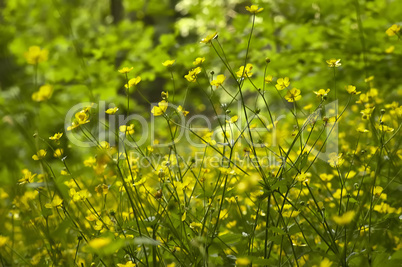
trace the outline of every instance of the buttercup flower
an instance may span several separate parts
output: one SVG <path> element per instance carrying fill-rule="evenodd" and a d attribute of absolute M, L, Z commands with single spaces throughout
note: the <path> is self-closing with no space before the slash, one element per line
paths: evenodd
<path fill-rule="evenodd" d="M 341 62 L 340 64 L 341 59 L 337 59 L 331 58 L 333 59 L 326 60 L 326 64 L 327 63 L 329 67 L 337 67 L 341 66 Z"/>
<path fill-rule="evenodd" d="M 342 153 L 338 154 L 339 153 L 331 153 L 329 156 L 329 158 L 328 163 L 329 163 L 331 167 L 335 168 L 338 167 L 343 164 L 344 160 L 342 157 L 343 155 Z"/>
<path fill-rule="evenodd" d="M 336 224 L 341 225 L 346 225 L 350 223 L 353 219 L 355 215 L 355 211 L 348 211 L 346 212 L 340 216 L 336 216 L 336 215 L 332 217 L 332 218 Z"/>
<path fill-rule="evenodd" d="M 220 85 L 222 85 L 226 78 L 226 76 L 222 74 L 221 74 L 217 76 L 215 80 L 211 81 L 211 83 L 209 83 L 213 86 L 216 86 L 217 89 Z"/>
<path fill-rule="evenodd" d="M 47 151 L 43 149 L 42 149 L 37 152 L 38 153 L 34 155 L 33 154 L 32 159 L 37 161 L 45 157 L 47 153 Z"/>
<path fill-rule="evenodd" d="M 295 102 L 301 99 L 301 92 L 300 90 L 296 88 L 292 88 L 292 89 L 288 91 L 284 98 L 289 102 Z"/>
<path fill-rule="evenodd" d="M 288 87 L 290 83 L 289 78 L 287 77 L 283 78 L 279 78 L 277 81 L 277 84 L 275 86 L 277 90 L 282 90 Z"/>
<path fill-rule="evenodd" d="M 118 108 L 116 107 L 112 108 L 110 108 L 105 111 L 107 114 L 111 115 L 115 114 L 118 110 Z"/>
<path fill-rule="evenodd" d="M 268 84 L 272 82 L 273 78 L 273 76 L 271 75 L 267 75 L 264 79 L 265 83 L 269 83 Z"/>
<path fill-rule="evenodd" d="M 167 60 L 163 62 L 162 65 L 166 67 L 168 67 L 172 66 L 175 62 L 175 60 Z"/>
<path fill-rule="evenodd" d="M 134 134 L 135 130 L 134 132 L 134 124 L 129 124 L 131 125 L 121 125 L 119 128 L 120 132 L 122 132 L 126 134 L 126 135 L 130 135 Z"/>
<path fill-rule="evenodd" d="M 162 100 L 162 101 L 158 103 L 158 106 L 154 106 L 151 111 L 154 116 L 159 116 L 164 114 L 167 109 L 168 105 L 168 104 L 169 103 L 164 100 Z"/>
<path fill-rule="evenodd" d="M 319 89 L 318 91 L 314 91 L 314 92 L 317 96 L 318 97 L 327 96 L 327 95 L 330 91 L 330 89 L 324 90 L 326 89 Z"/>
<path fill-rule="evenodd" d="M 256 5 L 252 5 L 250 6 L 246 6 L 245 9 L 252 14 L 256 14 L 261 12 L 262 10 L 263 12 L 263 8 L 261 8 Z"/>
<path fill-rule="evenodd" d="M 28 63 L 28 64 L 35 65 L 42 62 L 47 61 L 48 57 L 48 50 L 45 49 L 41 50 L 42 49 L 38 46 L 31 46 L 27 52 L 25 52 L 24 56 L 26 59 Z"/>
<path fill-rule="evenodd" d="M 63 156 L 64 150 L 60 148 L 59 148 L 55 150 L 53 156 L 57 158 L 59 158 Z"/>
<path fill-rule="evenodd" d="M 123 67 L 122 69 L 118 70 L 119 73 L 124 74 L 129 73 L 132 69 L 133 71 L 133 67 Z"/>
<path fill-rule="evenodd" d="M 130 87 L 131 89 L 131 87 L 136 85 L 141 81 L 141 77 L 139 76 L 135 77 L 137 78 L 133 78 L 128 81 L 128 86 L 126 83 L 125 86 L 126 88 Z"/>
<path fill-rule="evenodd" d="M 33 93 L 32 96 L 32 100 L 38 102 L 40 102 L 45 101 L 50 99 L 53 93 L 53 87 L 50 85 L 44 85 L 39 88 L 39 91 Z"/>
<path fill-rule="evenodd" d="M 198 57 L 198 59 L 197 57 L 193 63 L 193 65 L 197 65 L 196 66 L 201 64 L 205 61 L 205 57 Z"/>
<path fill-rule="evenodd" d="M 53 136 L 49 137 L 50 140 L 57 141 L 62 137 L 63 133 L 55 133 Z"/>
<path fill-rule="evenodd" d="M 177 109 L 178 112 L 184 114 L 182 115 L 187 116 L 189 112 L 184 109 L 180 104 Z"/>
<path fill-rule="evenodd" d="M 242 77 L 245 78 L 250 77 L 254 74 L 251 71 L 253 67 L 253 65 L 249 63 L 245 66 L 247 67 L 245 69 L 242 65 L 236 73 L 237 77 L 242 78 Z"/>
<path fill-rule="evenodd" d="M 393 24 L 391 27 L 386 30 L 386 34 L 391 37 L 392 36 L 397 35 L 397 34 L 400 30 L 400 26 L 396 24 Z"/>
<path fill-rule="evenodd" d="M 214 33 L 207 36 L 200 41 L 200 43 L 204 43 L 206 44 L 210 43 L 213 39 L 217 38 L 218 34 L 219 33 L 215 32 Z"/>
<path fill-rule="evenodd" d="M 187 80 L 187 81 L 191 82 L 195 82 L 197 78 L 197 75 L 201 72 L 201 68 L 200 67 L 196 67 L 195 69 L 190 70 L 188 74 L 184 76 Z"/>
<path fill-rule="evenodd" d="M 345 87 L 345 88 L 349 94 L 355 94 L 357 95 L 361 93 L 360 91 L 356 91 L 356 86 L 350 85 L 346 86 Z"/>

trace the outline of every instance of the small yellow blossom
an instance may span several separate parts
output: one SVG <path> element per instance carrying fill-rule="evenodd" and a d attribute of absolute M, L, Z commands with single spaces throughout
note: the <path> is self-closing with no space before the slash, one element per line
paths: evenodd
<path fill-rule="evenodd" d="M 88 244 L 91 248 L 96 249 L 101 249 L 105 247 L 111 243 L 112 241 L 113 240 L 109 238 L 105 238 L 101 237 L 102 238 L 96 238 L 89 241 Z"/>
<path fill-rule="evenodd" d="M 394 130 L 395 129 L 388 126 L 383 124 L 384 125 L 381 125 L 378 127 L 380 131 L 385 132 L 393 132 Z"/>
<path fill-rule="evenodd" d="M 195 69 L 190 70 L 188 74 L 184 76 L 187 80 L 187 81 L 191 82 L 195 82 L 197 78 L 197 75 L 201 72 L 201 68 L 200 67 L 196 67 Z"/>
<path fill-rule="evenodd" d="M 36 161 L 41 159 L 45 157 L 47 153 L 46 150 L 42 149 L 38 151 L 37 154 L 33 155 L 32 158 L 32 159 L 36 160 Z"/>
<path fill-rule="evenodd" d="M 368 130 L 363 127 L 358 127 L 357 130 L 358 132 L 363 133 L 367 133 L 370 131 Z"/>
<path fill-rule="evenodd" d="M 340 64 L 341 59 L 338 59 L 332 58 L 328 60 L 326 60 L 326 64 L 327 63 L 329 67 L 337 67 L 341 66 L 341 62 Z"/>
<path fill-rule="evenodd" d="M 58 195 L 55 195 L 53 199 L 50 203 L 45 204 L 45 207 L 50 209 L 50 208 L 54 207 L 58 207 L 62 205 L 63 202 L 63 198 L 62 200 Z"/>
<path fill-rule="evenodd" d="M 79 126 L 90 122 L 89 117 L 89 112 L 87 109 L 83 109 L 75 114 L 75 118 L 73 122 L 72 121 L 72 125 L 67 128 L 67 131 L 69 131 L 78 127 Z"/>
<path fill-rule="evenodd" d="M 356 86 L 350 85 L 346 86 L 345 87 L 345 88 L 349 94 L 355 94 L 357 95 L 361 93 L 360 91 L 356 91 Z"/>
<path fill-rule="evenodd" d="M 392 36 L 397 35 L 400 30 L 400 26 L 396 24 L 393 24 L 391 27 L 386 30 L 386 34 L 391 37 Z"/>
<path fill-rule="evenodd" d="M 346 225 L 350 223 L 353 219 L 355 215 L 355 211 L 348 211 L 346 212 L 340 216 L 334 215 L 332 218 L 336 224 L 341 225 Z"/>
<path fill-rule="evenodd" d="M 250 259 L 249 259 L 245 257 L 238 257 L 236 260 L 236 264 L 239 266 L 247 266 L 251 263 Z"/>
<path fill-rule="evenodd" d="M 275 86 L 277 90 L 282 90 L 286 88 L 290 85 L 290 82 L 288 77 L 284 77 L 286 78 L 280 78 L 277 80 L 277 84 Z"/>
<path fill-rule="evenodd" d="M 329 158 L 328 163 L 329 163 L 331 167 L 335 168 L 338 167 L 343 164 L 344 160 L 343 158 L 343 154 L 341 153 L 339 154 L 334 152 L 329 155 Z"/>
<path fill-rule="evenodd" d="M 167 60 L 163 62 L 162 65 L 166 67 L 171 67 L 175 62 L 175 60 Z"/>
<path fill-rule="evenodd" d="M 177 109 L 178 112 L 184 114 L 182 115 L 186 116 L 190 113 L 184 109 L 180 104 Z"/>
<path fill-rule="evenodd" d="M 222 85 L 226 78 L 226 76 L 222 74 L 221 74 L 217 76 L 215 80 L 212 80 L 210 84 L 213 86 L 217 86 L 215 87 L 217 88 Z"/>
<path fill-rule="evenodd" d="M 62 157 L 64 152 L 63 149 L 59 148 L 55 150 L 53 156 L 57 158 L 58 158 Z"/>
<path fill-rule="evenodd" d="M 318 91 L 314 91 L 314 93 L 318 96 L 316 97 L 320 97 L 327 96 L 327 95 L 330 91 L 330 89 L 324 90 L 326 89 L 319 89 Z"/>
<path fill-rule="evenodd" d="M 55 133 L 53 136 L 49 137 L 50 140 L 57 141 L 63 136 L 63 133 Z"/>
<path fill-rule="evenodd" d="M 126 74 L 130 72 L 132 69 L 133 71 L 133 67 L 124 67 L 121 69 L 117 71 L 122 74 Z"/>
<path fill-rule="evenodd" d="M 135 130 L 134 132 L 134 124 L 129 124 L 131 125 L 121 125 L 119 128 L 120 132 L 122 132 L 126 134 L 126 135 L 130 135 L 134 134 Z"/>
<path fill-rule="evenodd" d="M 236 73 L 237 77 L 242 78 L 242 77 L 245 78 L 250 77 L 254 74 L 251 71 L 253 67 L 253 65 L 249 63 L 248 63 L 244 69 L 244 65 L 243 67 L 242 65 Z"/>
<path fill-rule="evenodd" d="M 193 63 L 193 65 L 196 65 L 197 66 L 201 64 L 205 61 L 205 57 L 198 57 L 198 59 L 197 57 Z"/>
<path fill-rule="evenodd" d="M 30 46 L 29 49 L 24 55 L 28 63 L 28 64 L 35 65 L 39 63 L 47 61 L 48 57 L 48 50 L 44 49 L 42 49 L 38 46 Z"/>
<path fill-rule="evenodd" d="M 166 92 L 162 91 L 161 94 L 162 99 L 165 100 L 167 99 L 169 95 L 168 92 Z"/>
<path fill-rule="evenodd" d="M 117 264 L 117 267 L 134 267 L 137 265 L 134 263 L 130 260 L 131 261 L 128 261 L 124 264 Z"/>
<path fill-rule="evenodd" d="M 300 90 L 296 88 L 292 88 L 292 89 L 288 91 L 284 98 L 289 102 L 295 102 L 301 99 L 302 95 L 301 97 L 301 92 Z"/>
<path fill-rule="evenodd" d="M 267 75 L 264 79 L 265 83 L 269 83 L 268 84 L 272 82 L 273 78 L 273 76 L 271 75 Z"/>
<path fill-rule="evenodd" d="M 38 91 L 33 93 L 32 96 L 32 100 L 36 102 L 40 102 L 49 100 L 51 97 L 53 93 L 53 87 L 50 85 L 44 85 L 40 87 Z"/>
<path fill-rule="evenodd" d="M 22 178 L 18 180 L 18 184 L 21 185 L 28 183 L 32 183 L 34 178 L 37 174 L 31 174 L 33 173 L 28 170 L 28 169 L 24 169 L 22 170 L 23 176 Z"/>
<path fill-rule="evenodd" d="M 4 246 L 5 244 L 9 243 L 9 238 L 5 236 L 0 235 L 0 248 Z"/>
<path fill-rule="evenodd" d="M 332 266 L 332 262 L 327 258 L 324 258 L 321 262 L 319 267 L 330 267 Z"/>
<path fill-rule="evenodd" d="M 200 41 L 200 43 L 204 43 L 206 44 L 210 43 L 213 39 L 217 38 L 218 34 L 219 33 L 215 32 L 214 33 L 207 36 Z"/>
<path fill-rule="evenodd" d="M 154 116 L 158 116 L 163 115 L 166 111 L 168 106 L 168 102 L 167 102 L 164 100 L 162 100 L 162 101 L 158 103 L 158 106 L 154 106 L 151 111 Z"/>
<path fill-rule="evenodd" d="M 113 107 L 115 108 L 110 108 L 105 111 L 107 114 L 111 115 L 115 114 L 118 110 L 118 107 Z"/>
<path fill-rule="evenodd" d="M 396 47 L 392 45 L 390 46 L 389 47 L 385 49 L 385 53 L 390 54 L 394 52 L 395 48 Z"/>
<path fill-rule="evenodd" d="M 246 6 L 245 9 L 252 14 L 256 14 L 261 12 L 262 10 L 263 12 L 263 8 L 261 8 L 256 5 L 252 5 L 250 6 Z"/>
<path fill-rule="evenodd" d="M 135 77 L 137 78 L 133 78 L 128 81 L 128 85 L 126 84 L 125 83 L 125 88 L 131 88 L 131 87 L 136 85 L 141 81 L 141 77 L 139 76 Z"/>
<path fill-rule="evenodd" d="M 108 193 L 108 189 L 109 189 L 108 185 L 104 184 L 99 184 L 101 185 L 96 186 L 95 190 L 99 196 L 107 195 Z"/>

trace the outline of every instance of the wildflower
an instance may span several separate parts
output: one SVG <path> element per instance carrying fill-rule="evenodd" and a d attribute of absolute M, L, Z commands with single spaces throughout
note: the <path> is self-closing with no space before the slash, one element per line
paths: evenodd
<path fill-rule="evenodd" d="M 154 106 L 151 111 L 154 116 L 159 116 L 165 113 L 167 109 L 168 105 L 168 104 L 169 103 L 164 100 L 162 100 L 162 101 L 158 103 L 158 106 Z"/>
<path fill-rule="evenodd" d="M 35 65 L 39 63 L 47 61 L 48 57 L 48 50 L 44 49 L 43 50 L 38 46 L 31 46 L 28 51 L 24 53 L 24 57 L 25 57 L 28 63 L 28 64 Z"/>
<path fill-rule="evenodd" d="M 357 130 L 359 133 L 367 133 L 370 131 L 368 130 L 363 127 L 358 127 Z"/>
<path fill-rule="evenodd" d="M 330 91 L 330 89 L 324 90 L 326 89 L 319 89 L 318 91 L 314 91 L 314 93 L 318 96 L 316 97 L 320 97 L 327 96 L 327 95 Z"/>
<path fill-rule="evenodd" d="M 53 87 L 50 85 L 44 85 L 40 87 L 38 91 L 33 93 L 32 96 L 32 100 L 36 102 L 40 102 L 49 100 L 51 97 L 53 93 Z"/>
<path fill-rule="evenodd" d="M 130 260 L 131 261 L 128 261 L 124 264 L 117 264 L 118 267 L 134 267 L 137 265 L 134 263 Z"/>
<path fill-rule="evenodd" d="M 236 115 L 232 117 L 231 117 L 229 121 L 227 120 L 226 119 L 226 123 L 233 123 L 237 122 L 238 118 L 238 116 Z"/>
<path fill-rule="evenodd" d="M 332 263 L 328 258 L 324 258 L 321 262 L 319 267 L 331 267 Z"/>
<path fill-rule="evenodd" d="M 18 180 L 18 184 L 21 185 L 28 183 L 32 183 L 34 178 L 37 174 L 31 174 L 33 173 L 28 170 L 28 169 L 24 169 L 22 170 L 23 176 L 22 178 Z"/>
<path fill-rule="evenodd" d="M 310 176 L 311 178 L 311 173 L 301 173 L 296 176 L 296 180 L 300 182 L 308 182 L 309 178 Z"/>
<path fill-rule="evenodd" d="M 167 60 L 163 62 L 162 65 L 166 67 L 171 67 L 175 62 L 175 60 Z"/>
<path fill-rule="evenodd" d="M 137 78 L 133 78 L 128 81 L 128 85 L 126 84 L 125 83 L 125 88 L 131 88 L 131 87 L 136 85 L 141 81 L 141 77 L 139 76 L 135 77 Z"/>
<path fill-rule="evenodd" d="M 111 115 L 115 114 L 118 110 L 118 108 L 116 107 L 112 108 L 110 108 L 105 111 L 107 114 Z"/>
<path fill-rule="evenodd" d="M 67 131 L 69 131 L 78 127 L 81 125 L 85 124 L 90 122 L 89 117 L 88 109 L 83 109 L 75 114 L 75 118 L 73 122 L 72 121 L 72 125 L 67 128 Z"/>
<path fill-rule="evenodd" d="M 244 65 L 243 67 L 242 65 L 236 73 L 237 77 L 241 78 L 244 77 L 242 78 L 250 77 L 254 74 L 250 72 L 252 71 L 253 65 L 249 63 L 248 63 L 244 69 Z"/>
<path fill-rule="evenodd" d="M 343 214 L 344 215 L 338 216 L 334 215 L 332 218 L 336 224 L 341 225 L 346 225 L 350 223 L 353 219 L 355 215 L 355 211 L 348 211 Z"/>
<path fill-rule="evenodd" d="M 77 192 L 74 188 L 71 188 L 69 191 L 69 195 L 71 196 L 73 201 L 76 202 L 83 200 L 85 200 L 88 196 L 88 191 L 85 189 L 81 190 Z"/>
<path fill-rule="evenodd" d="M 341 66 L 341 62 L 340 64 L 341 59 L 338 59 L 332 58 L 328 60 L 326 60 L 326 62 L 328 65 L 328 67 L 337 67 Z"/>
<path fill-rule="evenodd" d="M 236 260 L 236 264 L 240 266 L 247 266 L 251 263 L 250 259 L 249 259 L 245 257 L 238 257 Z"/>
<path fill-rule="evenodd" d="M 186 211 L 182 214 L 181 221 L 185 221 L 186 219 L 186 213 L 187 215 Z"/>
<path fill-rule="evenodd" d="M 104 184 L 99 184 L 101 185 L 96 186 L 95 190 L 99 196 L 106 195 L 108 194 L 108 189 L 109 189 L 108 185 Z"/>
<path fill-rule="evenodd" d="M 101 237 L 102 238 L 96 238 L 89 241 L 88 244 L 91 248 L 96 249 L 101 249 L 105 247 L 111 243 L 113 241 L 109 238 L 105 238 Z"/>
<path fill-rule="evenodd" d="M 62 157 L 64 152 L 63 149 L 59 148 L 55 150 L 53 156 L 57 158 L 58 158 Z"/>
<path fill-rule="evenodd" d="M 165 100 L 167 99 L 169 95 L 168 92 L 166 92 L 162 91 L 161 94 L 162 99 Z"/>
<path fill-rule="evenodd" d="M 371 107 L 367 107 L 359 113 L 363 114 L 362 115 L 362 119 L 365 119 L 366 120 L 370 118 L 372 114 L 373 110 L 374 112 L 375 107 L 369 108 Z"/>
<path fill-rule="evenodd" d="M 396 47 L 392 45 L 390 46 L 389 47 L 385 49 L 385 53 L 390 54 L 394 52 L 395 48 Z"/>
<path fill-rule="evenodd" d="M 134 124 L 131 124 L 127 126 L 125 125 L 121 125 L 119 128 L 120 132 L 122 132 L 126 134 L 126 135 L 130 135 L 134 134 L 135 130 L 134 132 Z"/>
<path fill-rule="evenodd" d="M 178 112 L 184 114 L 182 115 L 186 116 L 190 113 L 184 109 L 180 104 L 177 109 Z"/>
<path fill-rule="evenodd" d="M 350 85 L 346 86 L 345 87 L 345 88 L 349 94 L 353 94 L 357 95 L 361 93 L 360 91 L 356 91 L 356 86 Z"/>
<path fill-rule="evenodd" d="M 329 163 L 331 167 L 335 168 L 338 167 L 343 164 L 344 160 L 342 157 L 344 155 L 341 153 L 339 154 L 334 152 L 329 155 L 329 158 L 328 163 Z"/>
<path fill-rule="evenodd" d="M 45 157 L 47 153 L 47 151 L 43 149 L 40 150 L 36 153 L 38 154 L 33 155 L 32 158 L 33 159 L 36 161 L 37 161 Z"/>
<path fill-rule="evenodd" d="M 102 149 L 109 149 L 110 148 L 110 144 L 106 141 L 101 141 L 99 144 Z M 99 162 L 99 157 L 98 160 Z"/>
<path fill-rule="evenodd" d="M 284 98 L 289 102 L 295 102 L 301 99 L 301 92 L 300 90 L 296 88 L 292 88 L 292 89 L 288 91 Z"/>
<path fill-rule="evenodd" d="M 389 28 L 387 29 L 385 33 L 389 36 L 391 37 L 392 36 L 397 35 L 397 34 L 400 30 L 400 26 L 396 24 L 394 24 Z"/>
<path fill-rule="evenodd" d="M 2 247 L 6 244 L 9 243 L 9 238 L 5 236 L 0 235 L 0 247 Z"/>
<path fill-rule="evenodd" d="M 204 43 L 206 44 L 210 43 L 213 39 L 217 38 L 218 36 L 217 32 L 213 32 L 215 33 L 209 35 L 201 40 L 200 43 Z"/>
<path fill-rule="evenodd" d="M 45 204 L 45 207 L 50 209 L 50 208 L 54 207 L 58 207 L 62 205 L 63 202 L 63 198 L 62 200 L 58 195 L 55 195 L 53 199 L 50 203 Z"/>
<path fill-rule="evenodd" d="M 273 78 L 273 76 L 271 75 L 269 75 L 264 78 L 265 83 L 269 83 L 268 84 L 272 82 Z"/>
<path fill-rule="evenodd" d="M 188 74 L 184 76 L 187 80 L 187 81 L 191 82 L 195 82 L 197 78 L 197 75 L 201 72 L 201 68 L 200 67 L 196 67 L 195 69 L 190 70 Z"/>
<path fill-rule="evenodd" d="M 63 133 L 55 133 L 53 136 L 49 137 L 50 140 L 57 141 L 62 137 Z"/>
<path fill-rule="evenodd" d="M 290 83 L 289 78 L 287 77 L 283 78 L 279 78 L 277 81 L 277 84 L 275 86 L 277 90 L 282 90 L 288 87 Z"/>
<path fill-rule="evenodd" d="M 124 67 L 121 69 L 117 71 L 122 74 L 126 74 L 130 72 L 132 69 L 133 71 L 133 67 Z"/>
<path fill-rule="evenodd" d="M 381 125 L 379 126 L 379 130 L 383 132 L 393 132 L 394 130 L 394 128 L 388 127 L 389 126 L 382 124 L 384 125 Z"/>
<path fill-rule="evenodd" d="M 197 66 L 201 64 L 205 61 L 205 57 L 198 57 L 198 59 L 197 57 L 193 63 L 193 65 L 196 65 Z"/>
<path fill-rule="evenodd" d="M 211 81 L 211 83 L 209 83 L 213 86 L 216 86 L 217 89 L 220 85 L 222 85 L 226 78 L 226 76 L 222 74 L 221 74 L 217 76 L 215 80 Z"/>
<path fill-rule="evenodd" d="M 262 10 L 263 12 L 263 8 L 261 8 L 256 5 L 252 5 L 250 6 L 246 6 L 245 9 L 252 14 L 256 14 L 261 12 Z"/>

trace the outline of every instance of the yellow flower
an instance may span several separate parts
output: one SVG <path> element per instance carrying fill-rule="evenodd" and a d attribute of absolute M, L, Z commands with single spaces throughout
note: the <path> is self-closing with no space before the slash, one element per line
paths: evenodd
<path fill-rule="evenodd" d="M 320 97 L 327 96 L 327 95 L 330 91 L 330 89 L 324 90 L 326 89 L 319 89 L 318 91 L 314 91 L 314 93 L 318 96 L 316 97 Z"/>
<path fill-rule="evenodd" d="M 33 93 L 32 96 L 32 100 L 38 102 L 40 102 L 45 101 L 50 99 L 53 93 L 53 87 L 49 85 L 44 85 L 39 88 L 39 91 Z"/>
<path fill-rule="evenodd" d="M 238 116 L 237 115 L 233 115 L 235 116 L 231 117 L 229 121 L 227 120 L 226 119 L 226 123 L 234 123 L 238 121 Z"/>
<path fill-rule="evenodd" d="M 134 134 L 135 130 L 134 132 L 134 124 L 130 124 L 129 126 L 123 125 L 122 124 L 119 128 L 120 132 L 122 132 L 126 134 L 126 135 L 130 135 Z"/>
<path fill-rule="evenodd" d="M 43 149 L 42 149 L 37 152 L 38 153 L 34 155 L 33 154 L 32 159 L 36 160 L 36 161 L 41 159 L 45 157 L 47 153 L 47 151 Z"/>
<path fill-rule="evenodd" d="M 339 154 L 334 152 L 329 155 L 329 158 L 328 163 L 329 163 L 331 167 L 336 168 L 334 167 L 339 167 L 344 161 L 343 157 L 342 159 L 343 154 L 341 153 Z"/>
<path fill-rule="evenodd" d="M 125 88 L 131 87 L 138 84 L 141 81 L 141 77 L 139 76 L 135 77 L 137 78 L 133 78 L 128 81 L 128 85 L 126 84 L 125 83 Z"/>
<path fill-rule="evenodd" d="M 197 78 L 197 75 L 201 72 L 201 68 L 200 67 L 196 67 L 195 69 L 190 70 L 188 74 L 184 76 L 187 80 L 187 81 L 191 82 L 195 82 Z"/>
<path fill-rule="evenodd" d="M 260 8 L 256 5 L 250 5 L 252 6 L 247 6 L 244 8 L 252 14 L 256 14 L 264 10 L 262 9 L 264 8 Z"/>
<path fill-rule="evenodd" d="M 386 34 L 391 37 L 392 36 L 397 35 L 397 34 L 400 30 L 400 26 L 396 24 L 393 24 L 391 27 L 386 30 Z"/>
<path fill-rule="evenodd" d="M 59 148 L 57 149 L 56 149 L 53 155 L 54 157 L 58 158 L 62 157 L 64 152 L 63 149 Z"/>
<path fill-rule="evenodd" d="M 217 38 L 218 35 L 217 32 L 213 32 L 215 33 L 209 35 L 201 40 L 200 43 L 204 43 L 206 44 L 210 43 L 213 39 Z"/>
<path fill-rule="evenodd" d="M 63 133 L 55 133 L 53 136 L 49 137 L 50 140 L 57 141 L 62 137 Z"/>
<path fill-rule="evenodd" d="M 292 89 L 288 91 L 284 98 L 289 102 L 295 102 L 301 99 L 301 92 L 300 90 L 296 88 L 292 88 Z"/>
<path fill-rule="evenodd" d="M 327 63 L 329 67 L 337 67 L 341 66 L 341 62 L 340 64 L 341 59 L 337 59 L 331 58 L 332 59 L 326 60 L 326 64 Z"/>
<path fill-rule="evenodd" d="M 356 91 L 356 86 L 350 85 L 346 86 L 345 87 L 345 88 L 349 94 L 355 94 L 357 95 L 361 93 L 360 91 Z"/>
<path fill-rule="evenodd" d="M 154 106 L 151 111 L 154 116 L 159 116 L 164 114 L 167 109 L 168 105 L 168 104 L 169 103 L 164 100 L 162 100 L 162 101 L 158 103 L 158 106 Z"/>
<path fill-rule="evenodd" d="M 290 82 L 288 77 L 284 77 L 286 78 L 280 78 L 277 80 L 277 84 L 275 86 L 277 90 L 282 90 L 286 88 L 290 85 Z"/>
<path fill-rule="evenodd" d="M 168 92 L 166 92 L 162 91 L 161 94 L 162 99 L 165 100 L 167 99 L 169 95 Z"/>
<path fill-rule="evenodd" d="M 72 125 L 67 128 L 67 131 L 69 131 L 78 127 L 83 124 L 89 123 L 90 122 L 89 117 L 89 110 L 90 109 L 86 108 L 80 111 L 75 114 L 75 118 L 73 122 L 72 121 Z"/>
<path fill-rule="evenodd" d="M 108 185 L 104 184 L 99 184 L 101 185 L 96 186 L 95 190 L 99 196 L 107 195 L 108 193 L 108 189 L 109 189 Z"/>
<path fill-rule="evenodd" d="M 390 46 L 386 49 L 385 48 L 385 53 L 389 54 L 394 52 L 395 48 L 396 47 L 392 45 Z"/>
<path fill-rule="evenodd" d="M 343 214 L 344 215 L 338 216 L 334 215 L 332 218 L 336 224 L 341 225 L 346 225 L 350 223 L 353 219 L 355 215 L 355 211 L 348 211 Z"/>
<path fill-rule="evenodd" d="M 28 63 L 28 64 L 35 65 L 39 63 L 47 61 L 48 57 L 48 50 L 45 49 L 41 50 L 42 49 L 38 46 L 31 46 L 28 51 L 24 53 L 24 55 Z"/>
<path fill-rule="evenodd" d="M 325 258 L 321 261 L 321 262 L 319 267 L 331 267 L 332 263 L 329 259 Z"/>
<path fill-rule="evenodd" d="M 133 67 L 124 67 L 121 69 L 117 71 L 122 74 L 126 74 L 130 72 L 132 69 L 133 71 Z"/>
<path fill-rule="evenodd" d="M 51 209 L 49 208 L 61 206 L 63 202 L 63 200 L 57 195 L 55 195 L 52 201 L 50 202 L 52 203 L 49 203 L 45 204 L 45 207 Z"/>
<path fill-rule="evenodd" d="M 246 266 L 250 264 L 251 263 L 250 259 L 249 259 L 245 257 L 238 257 L 236 260 L 236 264 L 240 266 Z"/>
<path fill-rule="evenodd" d="M 213 86 L 216 86 L 217 89 L 220 85 L 222 85 L 226 78 L 226 76 L 222 74 L 221 74 L 217 76 L 215 80 L 211 81 L 211 83 L 209 83 Z"/>
<path fill-rule="evenodd" d="M 386 125 L 381 125 L 378 127 L 380 131 L 387 132 L 393 132 L 394 130 L 394 128 L 389 127 Z"/>
<path fill-rule="evenodd" d="M 9 242 L 9 238 L 5 236 L 0 235 L 0 247 L 2 247 L 7 243 Z"/>
<path fill-rule="evenodd" d="M 167 60 L 163 62 L 162 65 L 166 67 L 171 67 L 175 62 L 175 60 Z"/>
<path fill-rule="evenodd" d="M 25 184 L 28 183 L 32 183 L 34 178 L 37 174 L 32 174 L 28 169 L 24 169 L 22 170 L 23 176 L 22 178 L 18 180 L 19 185 Z"/>
<path fill-rule="evenodd" d="M 131 261 L 128 261 L 124 264 L 117 264 L 118 267 L 134 267 L 137 265 L 134 263 L 130 260 Z"/>
<path fill-rule="evenodd" d="M 269 75 L 264 78 L 265 83 L 269 83 L 268 84 L 272 82 L 273 78 L 273 76 L 271 75 Z"/>
<path fill-rule="evenodd" d="M 201 64 L 205 61 L 205 57 L 198 57 L 198 59 L 197 57 L 193 63 L 193 65 L 197 65 L 196 66 Z"/>
<path fill-rule="evenodd" d="M 370 131 L 368 130 L 363 127 L 359 127 L 358 129 L 357 127 L 357 131 L 361 133 L 367 133 Z"/>
<path fill-rule="evenodd" d="M 184 114 L 182 115 L 186 116 L 190 113 L 184 109 L 180 104 L 177 109 L 178 112 Z"/>
<path fill-rule="evenodd" d="M 111 115 L 115 114 L 118 110 L 118 108 L 116 107 L 112 108 L 110 108 L 105 111 L 107 114 Z"/>
<path fill-rule="evenodd" d="M 254 74 L 250 72 L 252 71 L 253 65 L 249 63 L 245 66 L 247 67 L 245 69 L 242 65 L 236 73 L 237 77 L 241 78 L 244 77 L 242 78 L 250 77 Z"/>
<path fill-rule="evenodd" d="M 101 237 L 102 238 L 96 238 L 89 241 L 88 244 L 91 248 L 96 249 L 101 249 L 105 247 L 111 243 L 113 241 L 109 238 L 105 238 Z"/>

